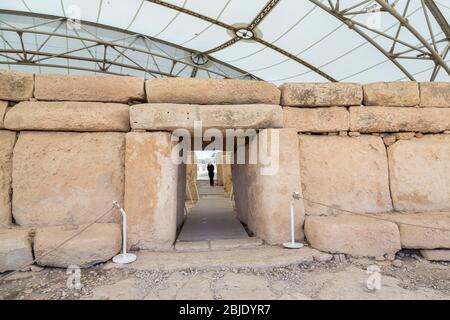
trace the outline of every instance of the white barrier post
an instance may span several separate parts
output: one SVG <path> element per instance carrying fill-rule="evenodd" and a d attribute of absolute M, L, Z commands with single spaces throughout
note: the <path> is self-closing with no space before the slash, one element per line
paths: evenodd
<path fill-rule="evenodd" d="M 112 259 L 114 263 L 121 264 L 125 264 L 133 262 L 137 259 L 136 255 L 127 252 L 127 218 L 126 213 L 122 207 L 121 207 L 117 201 L 113 201 L 113 206 L 118 209 L 121 213 L 122 217 L 122 244 L 123 246 L 122 253 L 117 255 Z"/>
<path fill-rule="evenodd" d="M 300 194 L 299 192 L 295 192 L 292 194 L 292 198 L 290 202 L 290 212 L 291 232 L 291 242 L 282 243 L 285 248 L 294 249 L 299 249 L 303 247 L 305 245 L 301 244 L 303 243 L 295 242 L 295 218 L 294 205 L 294 201 L 300 199 Z"/>

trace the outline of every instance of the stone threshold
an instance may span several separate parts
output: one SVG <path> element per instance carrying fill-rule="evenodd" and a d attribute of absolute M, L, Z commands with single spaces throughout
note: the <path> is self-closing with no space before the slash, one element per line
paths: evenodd
<path fill-rule="evenodd" d="M 239 249 L 252 248 L 257 247 L 263 245 L 263 241 L 259 238 L 255 237 L 247 237 L 249 238 L 231 239 L 210 240 L 202 241 L 177 241 L 174 247 L 175 251 L 180 252 L 198 252 L 205 251 L 228 250 Z"/>
<path fill-rule="evenodd" d="M 327 254 L 311 248 L 307 247 L 298 250 L 286 249 L 280 246 L 272 246 L 262 245 L 254 248 L 195 252 L 180 252 L 176 251 L 160 252 L 141 251 L 137 252 L 137 260 L 130 264 L 124 265 L 120 265 L 109 262 L 102 267 L 107 270 L 113 269 L 150 270 L 176 271 L 189 269 L 204 270 L 221 270 L 234 268 L 239 269 L 247 268 L 254 269 L 267 269 L 277 267 L 283 267 L 313 262 L 314 260 L 319 261 Z"/>

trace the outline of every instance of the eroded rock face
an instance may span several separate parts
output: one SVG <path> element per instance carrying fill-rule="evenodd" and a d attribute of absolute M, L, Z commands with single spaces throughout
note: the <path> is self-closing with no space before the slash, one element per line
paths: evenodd
<path fill-rule="evenodd" d="M 289 128 L 295 128 L 299 132 L 330 132 L 349 131 L 349 113 L 346 108 L 339 107 L 319 108 L 301 108 L 283 107 L 284 119 L 284 127 Z"/>
<path fill-rule="evenodd" d="M 446 212 L 429 212 L 427 213 L 412 213 L 408 214 L 402 213 L 376 215 L 382 218 L 396 223 L 399 227 L 402 247 L 409 249 L 429 249 L 450 248 L 450 221 L 450 213 Z"/>
<path fill-rule="evenodd" d="M 122 242 L 121 225 L 112 223 L 96 223 L 90 226 L 85 224 L 79 225 L 69 225 L 41 228 L 37 229 L 34 241 L 34 252 L 38 264 L 42 266 L 65 268 L 74 265 L 82 268 L 89 267 L 95 264 L 107 261 L 120 252 Z M 58 248 L 58 246 L 70 238 L 72 239 Z"/>
<path fill-rule="evenodd" d="M 388 148 L 391 193 L 395 210 L 402 211 L 418 212 L 423 211 L 439 211 L 450 210 L 450 135 L 428 135 L 421 138 L 416 138 L 409 140 L 404 140 L 398 141 Z"/>
<path fill-rule="evenodd" d="M 177 165 L 172 162 L 171 155 L 172 148 L 171 135 L 166 132 L 143 133 L 137 132 L 127 133 L 126 141 L 126 163 L 125 174 L 126 178 L 125 189 L 125 207 L 128 217 L 128 242 L 130 247 L 134 249 L 163 250 L 169 249 L 175 240 L 177 219 L 177 192 L 178 170 Z"/>
<path fill-rule="evenodd" d="M 444 131 L 450 129 L 450 108 L 421 108 L 399 107 L 350 107 L 350 130 L 363 133 L 384 132 L 397 132 L 406 131 L 428 133 L 435 133 Z"/>
<path fill-rule="evenodd" d="M 450 261 L 450 250 L 441 249 L 439 250 L 421 250 L 420 252 L 424 258 L 430 261 Z"/>
<path fill-rule="evenodd" d="M 406 107 L 418 106 L 420 102 L 419 89 L 418 83 L 412 82 L 376 82 L 378 83 L 367 84 L 363 85 L 364 96 L 364 100 L 363 104 L 367 106 L 383 106 Z"/>
<path fill-rule="evenodd" d="M 157 131 L 173 131 L 180 128 L 189 129 L 187 130 L 194 131 L 194 121 L 201 121 L 204 129 L 212 128 L 221 129 L 231 128 L 240 129 L 248 129 L 279 128 L 283 126 L 283 115 L 281 107 L 277 105 L 232 105 L 228 106 L 216 105 L 196 105 L 151 103 L 153 104 L 141 104 L 132 106 L 130 110 L 130 120 L 132 129 L 143 129 Z"/>
<path fill-rule="evenodd" d="M 268 157 L 265 165 L 260 159 L 257 164 L 232 164 L 232 177 L 238 218 L 247 224 L 249 229 L 257 236 L 270 244 L 279 244 L 290 241 L 290 201 L 295 190 L 301 193 L 300 167 L 298 160 L 298 137 L 295 129 L 267 129 L 259 132 L 258 139 L 252 139 L 249 145 L 240 147 L 245 149 L 248 155 L 248 149 L 255 148 L 259 141 L 267 141 L 269 148 L 279 148 L 277 151 L 273 150 L 275 157 Z M 304 239 L 303 226 L 305 214 L 305 209 L 302 201 L 295 201 L 295 230 L 296 240 Z M 277 142 L 272 145 L 272 141 Z"/>
<path fill-rule="evenodd" d="M 400 240 L 400 236 L 398 228 L 395 223 L 353 215 L 344 214 L 336 216 L 306 216 L 305 229 L 306 238 L 313 248 L 331 253 L 343 253 L 355 256 L 379 257 L 388 254 L 393 254 L 401 249 Z"/>
<path fill-rule="evenodd" d="M 14 145 L 16 141 L 16 133 L 9 131 L 4 131 L 0 130 L 0 226 L 8 226 L 11 222 L 11 193 L 12 171 L 12 157 Z"/>
<path fill-rule="evenodd" d="M 144 88 L 144 80 L 136 77 L 116 76 L 93 76 L 71 75 L 47 74 L 35 74 L 35 98 L 39 100 L 70 101 L 84 101 L 113 102 L 124 103 L 132 101 L 142 101 L 145 99 Z"/>
<path fill-rule="evenodd" d="M 420 107 L 445 107 L 450 108 L 450 83 L 446 82 L 431 82 L 433 83 L 427 82 L 429 83 L 420 83 L 420 92 L 421 98 Z"/>
<path fill-rule="evenodd" d="M 112 206 L 113 200 L 122 203 L 124 190 L 124 169 L 125 133 L 77 133 L 21 132 L 14 151 L 13 162 L 13 214 L 16 224 L 23 226 L 46 226 L 68 224 L 78 224 L 92 222 Z M 115 214 L 106 216 L 103 221 L 116 221 Z"/>
<path fill-rule="evenodd" d="M 145 82 L 147 98 L 147 101 L 153 103 L 197 104 L 204 104 L 208 105 L 221 104 L 273 104 L 278 105 L 280 102 L 280 91 L 275 85 L 262 81 L 254 81 L 231 79 L 212 79 L 190 78 L 166 78 L 162 79 L 150 79 Z"/>
<path fill-rule="evenodd" d="M 94 132 L 111 131 L 128 132 L 130 127 L 129 122 L 129 106 L 124 104 L 87 102 L 23 102 L 18 104 L 9 111 L 5 119 L 5 127 L 11 130 L 32 130 L 55 131 L 86 131 Z"/>
<path fill-rule="evenodd" d="M 8 102 L 4 101 L 0 101 L 0 129 L 3 129 L 4 127 L 4 120 L 8 107 Z"/>
<path fill-rule="evenodd" d="M 15 101 L 21 101 L 28 100 L 33 97 L 34 83 L 34 75 L 32 74 L 8 70 L 0 70 L 0 100 Z"/>
<path fill-rule="evenodd" d="M 28 264 L 31 264 L 33 260 L 32 248 L 29 229 L 19 229 L 0 229 L 0 272 L 13 271 L 18 269 Z"/>
<path fill-rule="evenodd" d="M 349 137 L 327 136 L 314 136 L 300 135 L 300 163 L 303 195 L 308 199 L 332 207 L 362 213 L 386 212 L 392 210 L 392 204 L 389 189 L 387 158 L 384 143 L 380 137 L 370 136 Z M 332 213 L 342 213 L 337 210 L 316 204 L 306 202 L 305 206 L 307 215 L 324 215 Z"/>
<path fill-rule="evenodd" d="M 319 106 L 349 106 L 360 105 L 362 102 L 362 88 L 360 84 L 344 83 L 287 83 L 280 87 L 282 94 L 281 104 L 284 106 L 310 107 Z"/>

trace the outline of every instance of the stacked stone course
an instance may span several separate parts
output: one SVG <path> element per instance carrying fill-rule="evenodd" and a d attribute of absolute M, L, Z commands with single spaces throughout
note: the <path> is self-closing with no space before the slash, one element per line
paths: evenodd
<path fill-rule="evenodd" d="M 239 218 L 258 236 L 271 245 L 289 240 L 289 202 L 292 191 L 299 191 L 305 199 L 296 204 L 297 216 L 296 234 L 301 239 L 305 233 L 310 246 L 329 252 L 368 256 L 391 254 L 402 247 L 421 249 L 430 260 L 448 257 L 450 233 L 441 229 L 450 228 L 450 83 L 422 83 L 328 84 L 308 83 L 286 84 L 278 88 L 272 84 L 256 81 L 189 79 L 158 79 L 146 80 L 128 77 L 48 75 L 37 75 L 8 71 L 0 71 L 0 228 L 0 272 L 14 269 L 36 257 L 41 265 L 64 267 L 69 264 L 87 266 L 109 259 L 120 250 L 121 236 L 118 213 L 114 212 L 92 226 L 92 230 L 74 241 L 75 248 L 95 240 L 96 248 L 90 256 L 83 250 L 62 249 L 40 260 L 38 254 L 52 249 L 54 242 L 92 222 L 109 208 L 114 200 L 123 203 L 129 216 L 129 246 L 134 249 L 169 250 L 175 240 L 177 228 L 183 218 L 184 188 L 179 185 L 186 180 L 186 168 L 172 164 L 170 155 L 173 145 L 170 132 L 178 128 L 193 130 L 193 121 L 203 121 L 203 128 L 253 128 L 263 132 L 277 131 L 280 137 L 280 160 L 278 173 L 272 176 L 259 176 L 260 165 L 232 165 L 234 196 Z M 439 226 L 439 230 L 415 227 L 413 223 Z M 370 215 L 363 218 L 350 212 Z"/>

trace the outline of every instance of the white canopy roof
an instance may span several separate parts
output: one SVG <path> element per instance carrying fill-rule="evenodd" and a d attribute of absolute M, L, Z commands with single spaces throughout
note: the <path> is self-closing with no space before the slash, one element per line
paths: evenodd
<path fill-rule="evenodd" d="M 450 0 L 444 0 L 192 0 L 0 0 L 0 67 L 37 72 L 62 72 L 74 74 L 90 72 L 134 75 L 148 78 L 166 76 L 238 78 L 258 78 L 278 84 L 285 82 L 319 82 L 330 81 L 363 82 L 407 80 L 426 81 L 450 81 L 450 73 L 448 53 L 450 47 Z"/>

